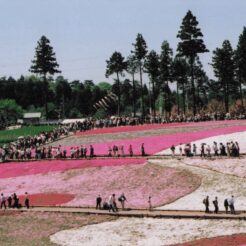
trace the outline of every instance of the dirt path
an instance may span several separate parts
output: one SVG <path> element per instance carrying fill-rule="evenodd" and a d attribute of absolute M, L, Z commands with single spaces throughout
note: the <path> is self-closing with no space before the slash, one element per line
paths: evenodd
<path fill-rule="evenodd" d="M 176 210 L 160 210 L 154 209 L 150 211 L 143 209 L 138 209 L 124 210 L 126 211 L 119 210 L 119 212 L 108 212 L 108 210 L 98 210 L 90 208 L 68 207 L 34 207 L 28 210 L 24 208 L 19 211 L 26 212 L 44 212 L 73 213 L 92 214 L 105 215 L 109 215 L 121 217 L 138 217 L 165 218 L 194 219 L 234 219 L 232 220 L 241 219 L 246 220 L 246 211 L 238 211 L 236 215 L 228 214 L 221 212 L 218 214 L 214 214 L 212 213 L 206 214 L 202 211 L 198 211 Z"/>

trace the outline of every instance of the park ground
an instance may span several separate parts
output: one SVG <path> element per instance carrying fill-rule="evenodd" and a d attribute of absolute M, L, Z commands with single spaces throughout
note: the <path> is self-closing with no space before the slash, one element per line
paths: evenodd
<path fill-rule="evenodd" d="M 59 161 L 61 160 L 15 163 L 1 164 L 0 169 L 0 189 L 6 196 L 15 192 L 21 196 L 28 190 L 30 197 L 31 205 L 45 205 L 73 207 L 77 206 L 86 207 L 95 207 L 95 198 L 99 193 L 105 200 L 112 192 L 119 196 L 123 191 L 128 199 L 126 206 L 130 208 L 148 208 L 148 196 L 152 196 L 153 208 L 167 210 L 204 210 L 202 200 L 207 195 L 211 196 L 211 201 L 218 195 L 220 209 L 223 210 L 223 200 L 233 194 L 236 198 L 236 209 L 245 211 L 246 205 L 246 173 L 245 158 L 243 154 L 240 158 L 218 158 L 202 159 L 198 157 L 190 158 L 179 157 L 171 158 L 156 157 L 151 159 L 147 158 L 126 158 Z M 246 244 L 246 220 L 161 219 L 147 218 L 121 218 L 104 215 L 83 215 L 79 214 L 32 212 L 16 213 L 7 211 L 1 213 L 1 222 L 0 238 L 4 245 L 167 245 L 240 245 Z M 136 154 L 140 154 L 140 145 L 144 142 L 147 154 L 167 154 L 172 144 L 176 145 L 188 143 L 196 143 L 217 141 L 219 142 L 238 141 L 241 148 L 241 152 L 246 153 L 246 121 L 223 121 L 221 122 L 208 122 L 139 127 L 129 130 L 123 127 L 119 128 L 112 133 L 98 130 L 91 131 L 85 134 L 79 133 L 52 144 L 61 145 L 68 149 L 72 146 L 94 144 L 96 153 L 102 154 L 106 152 L 109 145 L 124 145 L 126 153 L 130 142 Z"/>

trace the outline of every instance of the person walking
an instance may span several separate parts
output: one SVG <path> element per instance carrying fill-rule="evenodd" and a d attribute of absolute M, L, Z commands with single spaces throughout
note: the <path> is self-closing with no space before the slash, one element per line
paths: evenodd
<path fill-rule="evenodd" d="M 147 155 L 145 153 L 145 149 L 144 144 L 143 142 L 141 145 L 141 155 L 143 156 Z"/>
<path fill-rule="evenodd" d="M 151 198 L 153 197 L 149 196 L 148 201 L 149 207 L 149 211 L 153 210 L 152 209 L 152 203 Z"/>
<path fill-rule="evenodd" d="M 98 197 L 96 199 L 96 209 L 101 209 L 101 205 L 102 199 L 100 195 L 98 195 Z"/>
<path fill-rule="evenodd" d="M 219 209 L 218 204 L 218 199 L 216 196 L 214 201 L 213 202 L 214 206 L 215 210 L 214 208 L 214 213 L 218 214 Z"/>
<path fill-rule="evenodd" d="M 130 157 L 134 156 L 133 155 L 133 149 L 131 143 L 129 146 L 129 149 L 128 149 Z"/>
<path fill-rule="evenodd" d="M 93 158 L 94 156 L 94 149 L 92 145 L 90 145 L 90 158 Z"/>
<path fill-rule="evenodd" d="M 4 208 L 5 210 L 7 208 L 6 203 L 6 199 L 3 193 L 1 195 L 1 210 L 3 206 Z"/>
<path fill-rule="evenodd" d="M 7 199 L 8 204 L 8 208 L 11 208 L 12 206 L 12 198 L 10 194 Z"/>
<path fill-rule="evenodd" d="M 114 202 L 115 198 L 114 200 L 115 196 L 115 194 L 112 194 L 109 198 L 109 203 L 108 201 L 109 207 L 109 211 L 110 213 L 112 209 L 112 212 L 116 212 L 115 208 L 114 204 L 115 206 Z"/>
<path fill-rule="evenodd" d="M 120 197 L 118 199 L 121 204 L 122 208 L 123 211 L 125 208 L 125 203 L 127 200 L 123 192 Z"/>
<path fill-rule="evenodd" d="M 227 215 L 228 211 L 229 203 L 228 204 L 228 200 L 227 197 L 224 201 L 224 205 L 226 213 Z"/>
<path fill-rule="evenodd" d="M 230 201 L 228 201 L 231 213 L 232 214 L 236 214 L 235 209 L 235 205 L 234 207 L 235 203 L 235 200 L 233 195 L 232 194 L 231 199 L 228 200 Z"/>
<path fill-rule="evenodd" d="M 209 197 L 208 195 L 205 199 L 204 197 L 203 203 L 205 206 L 205 213 L 209 213 L 210 212 L 209 209 Z"/>
<path fill-rule="evenodd" d="M 29 197 L 27 192 L 25 192 L 25 205 L 28 210 L 30 206 L 29 205 Z"/>
<path fill-rule="evenodd" d="M 173 158 L 175 155 L 175 146 L 173 144 L 170 149 L 171 149 L 172 155 Z"/>

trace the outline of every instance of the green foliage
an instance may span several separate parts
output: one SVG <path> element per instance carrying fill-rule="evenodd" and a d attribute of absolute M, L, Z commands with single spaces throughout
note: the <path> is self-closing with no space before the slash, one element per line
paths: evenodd
<path fill-rule="evenodd" d="M 11 99 L 2 99 L 4 100 L 0 100 L 0 122 L 4 124 L 7 123 L 11 122 L 14 123 L 18 120 L 17 119 L 21 117 L 23 112 L 23 109 L 17 104 L 15 100 Z"/>
<path fill-rule="evenodd" d="M 183 19 L 182 24 L 180 28 L 180 30 L 177 35 L 177 38 L 180 38 L 181 42 L 178 43 L 178 45 L 177 50 L 180 56 L 193 57 L 193 58 L 199 53 L 209 52 L 208 51 L 208 50 L 203 42 L 203 38 L 202 40 L 203 35 L 201 31 L 198 27 L 199 22 L 197 20 L 190 10 L 189 10 L 186 15 Z"/>
<path fill-rule="evenodd" d="M 112 88 L 112 85 L 107 82 L 101 82 L 97 85 L 100 90 L 110 92 Z"/>
<path fill-rule="evenodd" d="M 212 64 L 214 71 L 216 77 L 217 77 L 220 84 L 220 88 L 218 89 L 222 90 L 224 97 L 225 108 L 226 112 L 229 112 L 229 98 L 230 92 L 234 91 L 235 89 L 235 78 L 234 80 L 235 65 L 233 57 L 234 56 L 234 52 L 229 41 L 230 40 L 225 40 L 222 45 L 222 48 L 216 48 L 213 52 Z"/>
<path fill-rule="evenodd" d="M 44 36 L 42 36 L 38 42 L 38 44 L 35 51 L 35 57 L 33 61 L 32 59 L 32 65 L 30 69 L 30 71 L 36 74 L 42 74 L 45 78 L 47 74 L 51 74 L 52 75 L 56 73 L 61 73 L 58 69 L 59 66 L 57 62 L 55 57 L 55 53 L 53 52 L 53 48 L 54 47 L 50 46 L 50 41 Z"/>

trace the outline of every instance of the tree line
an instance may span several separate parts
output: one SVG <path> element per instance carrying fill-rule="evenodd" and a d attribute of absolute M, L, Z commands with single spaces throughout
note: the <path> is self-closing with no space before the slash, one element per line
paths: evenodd
<path fill-rule="evenodd" d="M 91 80 L 81 81 L 68 81 L 63 76 L 59 76 L 54 79 L 54 75 L 61 73 L 55 54 L 48 38 L 43 35 L 36 46 L 34 58 L 31 62 L 30 71 L 35 75 L 29 76 L 21 76 L 19 79 L 0 77 L 0 122 L 15 121 L 24 112 L 41 111 L 46 118 L 53 119 L 70 117 L 71 118 L 92 116 L 97 117 L 103 117 L 114 114 L 123 115 L 144 116 L 149 113 L 153 115 L 160 114 L 194 114 L 207 111 L 218 111 L 229 112 L 230 106 L 237 103 L 237 111 L 244 112 L 244 86 L 246 82 L 246 27 L 239 37 L 237 48 L 233 49 L 229 40 L 225 40 L 222 45 L 214 50 L 211 63 L 216 80 L 209 79 L 198 56 L 209 51 L 203 40 L 203 35 L 196 17 L 189 10 L 184 17 L 177 35 L 179 40 L 175 55 L 168 41 L 164 40 L 160 47 L 160 54 L 154 50 L 149 50 L 146 42 L 142 34 L 138 33 L 127 58 L 117 51 L 112 54 L 106 62 L 106 77 L 114 76 L 114 81 L 112 85 L 106 82 L 102 82 L 96 85 Z M 100 105 L 100 100 L 107 97 L 111 92 L 117 96 L 117 100 L 110 101 L 104 100 Z M 145 81 L 143 74 L 148 74 L 149 84 Z M 128 78 L 124 77 L 128 73 Z"/>

